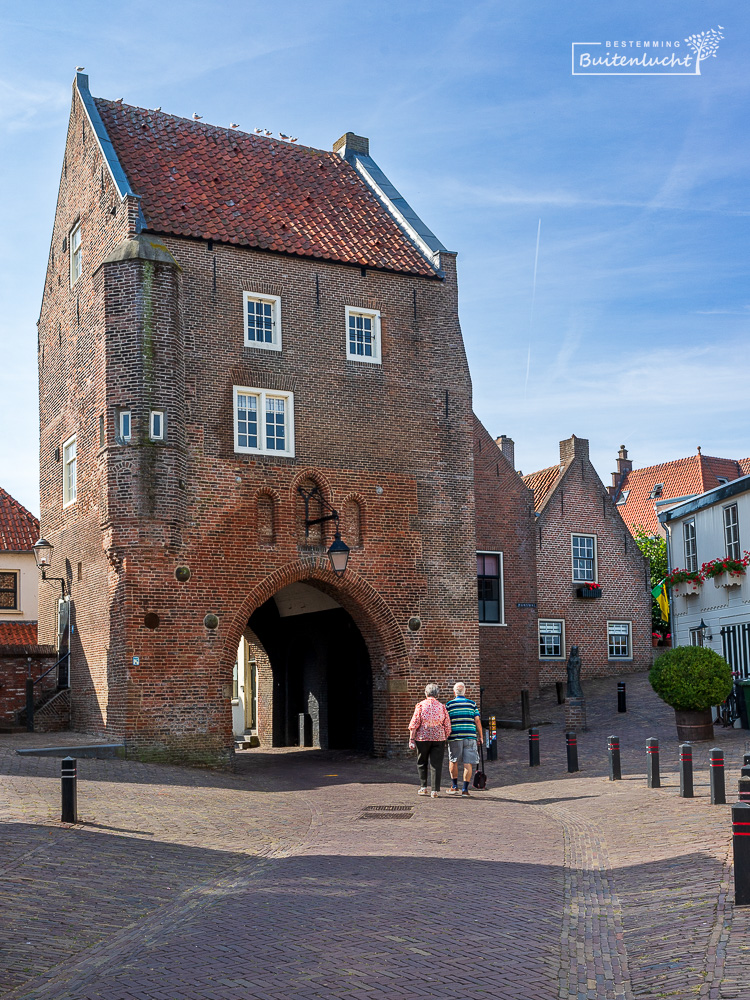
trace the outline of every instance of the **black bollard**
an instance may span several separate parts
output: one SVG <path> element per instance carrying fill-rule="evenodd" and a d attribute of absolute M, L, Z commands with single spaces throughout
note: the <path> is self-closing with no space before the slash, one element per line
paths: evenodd
<path fill-rule="evenodd" d="M 732 805 L 733 848 L 735 892 L 735 905 L 739 906 L 750 905 L 750 838 L 750 804 L 742 802 Z"/>
<path fill-rule="evenodd" d="M 539 729 L 534 727 L 529 729 L 529 766 L 532 767 L 541 765 L 540 764 Z"/>
<path fill-rule="evenodd" d="M 573 732 L 566 732 L 567 770 L 571 773 L 579 771 L 577 744 L 577 735 Z"/>
<path fill-rule="evenodd" d="M 745 753 L 743 756 L 743 766 L 747 766 L 750 765 L 750 753 Z"/>
<path fill-rule="evenodd" d="M 61 822 L 77 824 L 77 787 L 76 758 L 66 757 L 61 761 L 61 793 L 62 801 Z"/>
<path fill-rule="evenodd" d="M 30 732 L 34 732 L 34 682 L 31 678 L 27 678 L 25 683 L 26 719 L 26 729 Z"/>
<path fill-rule="evenodd" d="M 680 744 L 680 797 L 690 798 L 694 797 L 693 786 L 693 766 L 692 745 L 688 742 Z"/>
<path fill-rule="evenodd" d="M 617 685 L 617 693 L 618 713 L 623 713 L 627 712 L 626 687 L 626 683 L 623 681 L 619 681 Z"/>
<path fill-rule="evenodd" d="M 711 804 L 726 804 L 725 786 L 724 753 L 720 748 L 712 748 L 709 752 L 710 774 L 710 782 Z"/>
<path fill-rule="evenodd" d="M 750 803 L 750 777 L 746 776 L 741 776 L 738 781 L 738 801 Z"/>
<path fill-rule="evenodd" d="M 531 722 L 531 718 L 529 696 L 529 690 L 524 688 L 521 692 L 521 729 L 529 729 Z"/>
<path fill-rule="evenodd" d="M 647 786 L 650 788 L 660 788 L 659 744 L 658 739 L 650 738 L 647 741 L 646 753 L 647 751 Z"/>
<path fill-rule="evenodd" d="M 620 749 L 619 738 L 611 735 L 608 739 L 609 765 L 609 779 L 612 781 L 617 780 L 621 780 L 621 770 Z"/>

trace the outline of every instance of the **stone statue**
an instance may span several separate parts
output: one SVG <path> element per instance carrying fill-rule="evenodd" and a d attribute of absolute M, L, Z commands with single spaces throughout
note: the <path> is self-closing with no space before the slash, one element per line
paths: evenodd
<path fill-rule="evenodd" d="M 566 698 L 584 698 L 580 680 L 581 662 L 578 645 L 571 646 L 569 658 L 567 664 L 567 685 Z"/>

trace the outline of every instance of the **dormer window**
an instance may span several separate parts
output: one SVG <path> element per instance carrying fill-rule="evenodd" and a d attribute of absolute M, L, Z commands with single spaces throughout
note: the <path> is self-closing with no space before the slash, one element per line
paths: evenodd
<path fill-rule="evenodd" d="M 69 242 L 70 254 L 70 281 L 71 287 L 76 284 L 82 273 L 82 255 L 81 226 L 79 222 L 73 229 L 70 234 Z"/>
<path fill-rule="evenodd" d="M 626 504 L 629 494 L 630 490 L 624 490 L 620 495 L 616 502 L 618 506 Z"/>
<path fill-rule="evenodd" d="M 720 487 L 721 486 L 725 485 L 729 482 L 728 478 L 724 477 L 717 477 L 717 481 Z"/>
<path fill-rule="evenodd" d="M 653 486 L 650 495 L 650 499 L 656 499 L 662 496 L 663 490 L 663 483 L 658 483 Z"/>

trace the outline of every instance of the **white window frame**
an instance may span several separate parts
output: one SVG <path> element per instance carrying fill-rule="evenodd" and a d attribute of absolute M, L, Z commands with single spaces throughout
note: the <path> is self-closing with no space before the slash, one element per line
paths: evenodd
<path fill-rule="evenodd" d="M 265 350 L 282 351 L 281 304 L 281 296 L 271 295 L 249 291 L 243 291 L 244 346 Z M 271 306 L 272 338 L 271 342 L 260 342 L 249 337 L 248 302 L 259 302 Z"/>
<path fill-rule="evenodd" d="M 345 315 L 346 356 L 348 360 L 371 364 L 382 364 L 381 336 L 381 314 L 379 310 L 349 306 L 345 306 Z M 351 316 L 362 316 L 372 319 L 373 349 L 373 354 L 369 356 L 352 353 L 350 349 L 349 328 Z"/>
<path fill-rule="evenodd" d="M 123 441 L 128 442 L 132 440 L 132 412 L 128 409 L 123 409 L 118 411 L 118 437 Z"/>
<path fill-rule="evenodd" d="M 294 394 L 290 392 L 262 389 L 255 387 L 233 386 L 233 405 L 234 449 L 236 453 L 259 454 L 282 457 L 295 457 L 294 424 Z M 253 448 L 239 445 L 238 395 L 249 395 L 258 397 L 258 435 L 259 447 Z M 282 399 L 286 402 L 285 411 L 285 425 L 287 449 L 283 451 L 274 449 L 268 449 L 265 444 L 266 438 L 266 399 Z"/>
<path fill-rule="evenodd" d="M 572 532 L 571 537 L 570 549 L 571 555 L 571 576 L 574 583 L 581 585 L 598 582 L 598 548 L 596 535 L 583 532 Z M 574 538 L 587 538 L 593 540 L 593 577 L 590 579 L 585 579 L 577 578 L 574 563 L 574 557 L 573 542 Z"/>
<path fill-rule="evenodd" d="M 63 509 L 76 502 L 77 496 L 77 438 L 74 434 L 62 443 L 62 465 Z M 73 470 L 69 476 L 69 469 Z M 68 454 L 72 451 L 72 455 Z"/>
<path fill-rule="evenodd" d="M 694 517 L 683 522 L 683 550 L 685 565 L 685 569 L 689 571 L 697 571 L 698 567 L 697 558 L 697 544 L 696 525 Z M 689 528 L 692 528 L 692 534 L 689 533 Z"/>
<path fill-rule="evenodd" d="M 549 661 L 565 661 L 566 655 L 565 620 L 560 618 L 539 618 L 537 621 L 537 652 L 539 660 L 544 662 Z M 540 641 L 542 623 L 552 623 L 561 625 L 560 634 L 560 655 L 542 655 Z"/>
<path fill-rule="evenodd" d="M 500 551 L 484 550 L 477 550 L 476 555 L 481 556 L 489 555 L 498 557 L 498 576 L 499 592 L 498 596 L 499 600 L 499 620 L 495 622 L 478 620 L 481 626 L 488 626 L 492 627 L 505 626 L 504 601 L 504 574 L 503 553 Z"/>
<path fill-rule="evenodd" d="M 82 245 L 81 222 L 79 221 L 71 230 L 68 237 L 69 255 L 70 284 L 71 288 L 75 285 L 82 275 Z"/>
<path fill-rule="evenodd" d="M 740 544 L 739 521 L 739 510 L 737 502 L 723 507 L 723 525 L 725 546 L 725 550 L 727 558 L 742 559 L 742 553 Z M 728 524 L 727 515 L 731 512 L 735 513 L 733 518 Z M 731 554 L 729 550 L 733 550 Z"/>
<path fill-rule="evenodd" d="M 615 661 L 628 661 L 633 659 L 632 626 L 632 622 L 623 620 L 607 620 L 607 648 L 608 660 Z M 610 628 L 614 625 L 620 626 L 627 625 L 628 651 L 627 655 L 622 656 L 618 655 L 612 655 L 610 651 L 610 634 L 623 634 L 622 632 L 616 633 L 611 633 Z"/>
<path fill-rule="evenodd" d="M 149 427 L 150 439 L 156 441 L 163 441 L 165 436 L 164 411 L 160 410 L 151 410 L 149 418 Z M 159 417 L 160 427 L 158 434 L 155 428 L 155 418 Z"/>
<path fill-rule="evenodd" d="M 15 606 L 11 608 L 9 607 L 0 607 L 0 614 L 5 614 L 18 615 L 21 611 L 21 583 L 20 570 L 4 567 L 0 567 L 0 573 L 15 576 Z"/>

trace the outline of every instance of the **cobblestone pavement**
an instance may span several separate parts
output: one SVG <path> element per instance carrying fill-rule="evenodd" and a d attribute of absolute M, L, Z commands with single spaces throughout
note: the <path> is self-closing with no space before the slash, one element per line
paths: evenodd
<path fill-rule="evenodd" d="M 680 799 L 673 713 L 655 698 L 643 676 L 627 677 L 629 712 L 617 715 L 615 679 L 587 684 L 589 731 L 579 736 L 580 773 L 566 774 L 562 709 L 547 699 L 532 706 L 541 726 L 542 766 L 529 769 L 526 733 L 502 730 L 499 762 L 488 764 L 489 788 L 466 799 L 417 797 L 414 762 L 375 760 L 315 751 L 245 751 L 231 773 L 111 760 L 79 760 L 79 825 L 66 827 L 59 819 L 59 759 L 16 756 L 15 747 L 59 743 L 58 737 L 0 736 L 0 806 L 2 810 L 0 995 L 6 1000 L 279 1000 L 406 998 L 532 1000 L 636 998 L 750 998 L 749 910 L 733 908 L 729 806 L 710 806 L 706 744 L 695 745 L 696 798 Z M 715 743 L 726 752 L 730 801 L 750 733 L 717 729 Z M 663 788 L 651 791 L 645 784 L 645 739 L 661 739 Z M 607 781 L 606 737 L 614 733 L 622 742 L 623 781 Z"/>

